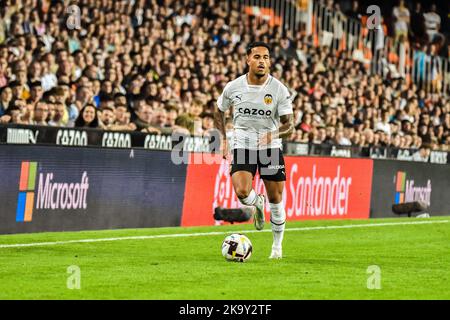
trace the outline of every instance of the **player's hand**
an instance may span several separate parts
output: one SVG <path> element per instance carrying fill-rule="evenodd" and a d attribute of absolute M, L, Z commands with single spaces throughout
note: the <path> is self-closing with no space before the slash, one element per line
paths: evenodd
<path fill-rule="evenodd" d="M 265 146 L 271 143 L 273 138 L 273 135 L 271 131 L 265 133 L 260 137 L 258 142 L 259 146 Z"/>
<path fill-rule="evenodd" d="M 221 149 L 222 156 L 224 160 L 230 161 L 230 154 L 228 142 L 227 140 L 222 140 Z"/>

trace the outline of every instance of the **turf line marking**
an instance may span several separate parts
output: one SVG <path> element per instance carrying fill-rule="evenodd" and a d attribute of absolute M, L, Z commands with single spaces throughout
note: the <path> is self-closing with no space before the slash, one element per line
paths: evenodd
<path fill-rule="evenodd" d="M 234 231 L 234 230 L 218 232 L 192 233 L 171 234 L 167 234 L 143 236 L 133 236 L 109 238 L 84 239 L 61 241 L 12 244 L 1 244 L 0 249 L 5 248 L 16 248 L 25 247 L 46 246 L 79 243 L 84 243 L 103 242 L 112 241 L 135 240 L 140 240 L 164 238 L 190 237 L 203 236 L 223 235 L 233 233 L 255 233 L 272 232 L 271 229 L 259 230 L 248 230 Z M 332 226 L 301 227 L 297 228 L 286 228 L 285 231 L 301 231 L 324 230 L 358 228 L 375 227 L 409 225 L 415 225 L 445 223 L 450 222 L 450 220 L 439 220 L 435 221 L 425 221 L 405 222 L 383 223 L 359 224 L 342 225 Z"/>

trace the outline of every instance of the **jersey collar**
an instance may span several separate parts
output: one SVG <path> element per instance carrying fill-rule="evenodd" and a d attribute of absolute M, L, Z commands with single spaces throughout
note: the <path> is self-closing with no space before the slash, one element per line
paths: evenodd
<path fill-rule="evenodd" d="M 265 82 L 261 85 L 250 85 L 247 80 L 248 74 L 249 73 L 245 74 L 245 83 L 247 91 L 251 91 L 249 89 L 250 87 L 255 88 L 259 88 L 258 92 L 259 91 L 260 91 L 267 85 L 270 80 L 272 76 L 269 74 Z"/>

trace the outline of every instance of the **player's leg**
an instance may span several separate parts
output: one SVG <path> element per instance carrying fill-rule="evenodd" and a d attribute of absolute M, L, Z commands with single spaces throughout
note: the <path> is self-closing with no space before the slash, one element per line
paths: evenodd
<path fill-rule="evenodd" d="M 282 258 L 282 244 L 284 233 L 286 216 L 282 197 L 286 178 L 284 158 L 281 149 L 269 149 L 264 151 L 260 150 L 258 162 L 260 175 L 264 182 L 269 202 L 270 208 L 271 218 L 270 218 L 273 235 L 273 239 L 272 252 L 270 258 Z"/>
<path fill-rule="evenodd" d="M 257 193 L 252 189 L 253 174 L 249 171 L 237 171 L 232 173 L 232 182 L 234 190 L 240 202 L 245 205 L 250 206 L 254 205 L 256 199 Z"/>
<path fill-rule="evenodd" d="M 264 180 L 264 182 L 269 202 L 271 216 L 270 217 L 272 231 L 273 235 L 273 239 L 272 252 L 270 258 L 282 258 L 282 243 L 284 235 L 286 214 L 282 197 L 283 192 L 285 183 L 284 181 L 276 181 Z"/>
<path fill-rule="evenodd" d="M 243 205 L 250 206 L 254 206 L 256 209 L 253 217 L 254 219 L 255 228 L 260 231 L 264 226 L 264 197 L 256 194 L 255 190 L 252 187 L 253 178 L 256 173 L 257 167 L 257 162 L 256 153 L 252 154 L 249 150 L 235 149 L 233 152 L 233 158 L 230 172 L 232 180 L 233 187 L 239 200 Z"/>

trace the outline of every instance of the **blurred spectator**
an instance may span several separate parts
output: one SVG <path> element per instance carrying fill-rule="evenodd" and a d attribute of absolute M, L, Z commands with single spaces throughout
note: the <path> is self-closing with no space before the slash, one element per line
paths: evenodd
<path fill-rule="evenodd" d="M 144 103 L 144 104 L 138 106 L 136 112 L 137 118 L 133 121 L 136 126 L 137 130 L 149 133 L 160 133 L 160 130 L 153 126 L 152 123 L 153 116 L 153 112 L 150 107 L 150 106 Z"/>
<path fill-rule="evenodd" d="M 6 114 L 7 111 L 12 100 L 12 91 L 10 87 L 5 87 L 0 89 L 0 117 L 1 117 Z"/>
<path fill-rule="evenodd" d="M 115 124 L 116 118 L 114 117 L 116 117 L 114 108 L 109 106 L 106 106 L 101 109 L 101 121 L 104 126 L 108 129 L 110 127 Z"/>
<path fill-rule="evenodd" d="M 411 16 L 411 25 L 410 23 L 412 39 L 416 42 L 423 42 L 425 38 L 426 35 L 425 30 L 425 21 L 424 14 L 422 10 L 422 6 L 421 2 L 416 2 L 414 6 L 414 10 Z"/>
<path fill-rule="evenodd" d="M 175 125 L 176 118 L 178 117 L 178 109 L 173 105 L 168 105 L 170 106 L 166 107 L 167 116 L 166 125 L 168 127 L 174 127 Z"/>
<path fill-rule="evenodd" d="M 344 130 L 342 129 L 338 129 L 335 136 L 335 142 L 337 145 L 346 146 L 351 146 L 352 144 L 350 140 L 344 135 Z"/>
<path fill-rule="evenodd" d="M 34 114 L 33 124 L 37 125 L 41 125 L 43 126 L 48 125 L 47 118 L 48 120 L 49 113 L 49 109 L 47 104 L 43 101 L 38 101 L 40 102 L 37 102 L 35 107 Z"/>
<path fill-rule="evenodd" d="M 34 105 L 35 104 L 41 100 L 43 96 L 43 90 L 42 86 L 40 82 L 36 81 L 37 82 L 32 82 L 30 88 L 30 96 L 28 100 L 28 101 Z"/>
<path fill-rule="evenodd" d="M 88 104 L 82 108 L 78 117 L 75 122 L 75 127 L 82 128 L 97 128 L 101 127 L 101 125 L 98 117 L 97 110 L 94 105 L 90 104 Z"/>
<path fill-rule="evenodd" d="M 405 5 L 405 1 L 403 0 L 399 0 L 399 5 L 394 7 L 392 13 L 394 20 L 394 21 L 395 38 L 397 42 L 402 35 L 405 38 L 409 37 L 408 36 L 408 32 L 410 25 L 410 13 L 408 9 Z"/>
<path fill-rule="evenodd" d="M 186 113 L 177 117 L 175 121 L 176 126 L 178 126 L 187 130 L 190 134 L 194 134 L 194 119 L 191 117 Z"/>
<path fill-rule="evenodd" d="M 395 133 L 391 135 L 391 137 L 389 147 L 396 148 L 400 148 L 401 138 L 399 134 Z"/>
<path fill-rule="evenodd" d="M 65 106 L 62 102 L 55 102 L 54 105 L 54 113 L 52 118 L 48 123 L 48 125 L 53 126 L 62 127 L 67 125 L 69 121 L 69 116 L 67 110 Z"/>
<path fill-rule="evenodd" d="M 419 149 L 422 144 L 422 138 L 417 135 L 415 135 L 413 136 L 413 140 L 411 146 L 411 147 L 415 149 Z"/>
<path fill-rule="evenodd" d="M 412 159 L 413 161 L 422 162 L 428 162 L 431 150 L 430 151 L 430 147 L 431 146 L 423 144 L 425 145 L 420 146 L 419 150 L 413 154 Z"/>
<path fill-rule="evenodd" d="M 172 128 L 167 126 L 167 111 L 163 108 L 161 107 L 155 110 L 154 109 L 154 114 L 151 122 L 152 126 L 156 128 L 163 134 L 171 134 L 172 132 Z"/>
<path fill-rule="evenodd" d="M 309 113 L 304 113 L 302 119 L 301 123 L 299 126 L 299 127 L 303 132 L 307 132 L 308 134 L 311 130 L 312 120 L 312 115 Z"/>
<path fill-rule="evenodd" d="M 20 107 L 16 105 L 14 105 L 9 108 L 9 116 L 8 114 L 5 118 L 7 117 L 9 123 L 16 124 L 25 124 L 23 120 L 22 119 L 22 113 Z"/>
<path fill-rule="evenodd" d="M 114 112 L 114 119 L 115 119 L 114 123 L 107 126 L 108 131 L 109 130 L 118 131 L 133 131 L 137 129 L 135 123 L 130 122 L 130 118 L 131 118 L 130 112 L 127 111 L 127 109 L 126 105 L 120 104 L 119 104 L 115 107 Z"/>
<path fill-rule="evenodd" d="M 437 15 L 436 4 L 432 3 L 428 12 L 424 13 L 425 26 L 426 32 L 428 36 L 428 41 L 432 43 L 435 38 L 435 37 L 439 32 L 441 24 L 441 18 L 438 13 Z"/>
<path fill-rule="evenodd" d="M 381 120 L 375 124 L 375 130 L 380 130 L 384 132 L 388 135 L 392 134 L 391 133 L 391 127 L 389 123 L 389 113 L 386 111 L 382 111 Z"/>
<path fill-rule="evenodd" d="M 359 1 L 357 0 L 353 0 L 352 2 L 351 9 L 345 12 L 346 15 L 351 18 L 357 20 L 361 20 L 362 15 L 361 12 L 359 5 Z"/>

